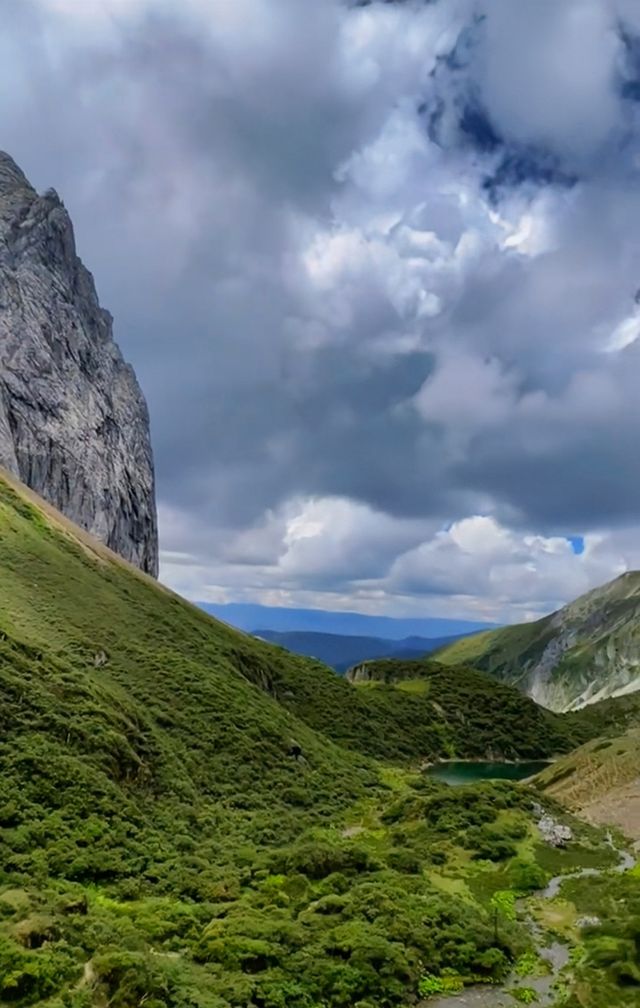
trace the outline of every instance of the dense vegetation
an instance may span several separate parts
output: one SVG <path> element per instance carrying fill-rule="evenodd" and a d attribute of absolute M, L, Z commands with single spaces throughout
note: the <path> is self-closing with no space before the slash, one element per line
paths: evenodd
<path fill-rule="evenodd" d="M 327 720 L 321 720 L 323 704 L 314 712 L 315 724 L 333 737 L 361 751 L 387 758 L 391 755 L 408 758 L 417 752 L 437 757 L 537 759 L 568 752 L 590 740 L 640 724 L 640 692 L 603 701 L 574 712 L 557 714 L 544 709 L 512 687 L 498 682 L 468 666 L 447 666 L 435 659 L 423 658 L 410 660 L 384 659 L 369 661 L 351 670 L 348 677 L 366 697 L 369 707 L 377 709 L 387 725 L 387 737 L 379 742 L 380 749 L 376 752 L 375 743 L 348 732 L 344 722 L 349 714 L 348 708 L 331 721 L 331 701 L 326 704 Z"/>
<path fill-rule="evenodd" d="M 516 892 L 539 886 L 548 872 L 548 851 L 537 842 L 528 791 L 506 783 L 456 790 L 372 761 L 369 752 L 397 760 L 473 750 L 481 723 L 467 720 L 464 732 L 453 728 L 454 683 L 435 674 L 426 692 L 352 686 L 316 664 L 248 638 L 206 616 L 125 564 L 0 480 L 0 1003 L 18 1006 L 41 1004 L 51 1008 L 160 1008 L 326 1008 L 388 1006 L 476 979 L 496 980 L 531 949 L 531 939 L 508 911 Z M 608 853 L 594 832 L 578 825 L 574 856 L 601 859 Z M 479 707 L 486 688 L 486 718 L 494 685 L 465 671 L 461 680 Z M 429 701 L 428 732 L 415 734 L 409 727 Z M 433 703 L 442 688 L 442 712 Z M 523 747 L 532 729 L 517 735 Z"/>
<path fill-rule="evenodd" d="M 561 717 L 545 710 L 512 687 L 497 682 L 467 666 L 449 667 L 430 659 L 398 660 L 382 659 L 368 662 L 350 671 L 349 676 L 371 706 L 377 706 L 388 726 L 387 733 L 395 732 L 406 753 L 413 751 L 435 756 L 500 759 L 535 759 L 549 757 L 572 748 L 582 740 L 581 727 L 578 721 L 567 722 Z"/>

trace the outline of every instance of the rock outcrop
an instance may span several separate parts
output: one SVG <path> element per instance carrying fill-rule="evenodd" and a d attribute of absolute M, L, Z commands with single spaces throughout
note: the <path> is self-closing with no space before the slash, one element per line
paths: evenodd
<path fill-rule="evenodd" d="M 157 575 L 158 556 L 154 477 L 147 407 L 132 368 L 125 362 L 112 336 L 112 317 L 99 306 L 93 279 L 76 254 L 72 223 L 61 200 L 53 189 L 39 196 L 10 157 L 0 151 L 0 464 L 97 538 L 148 573 Z"/>

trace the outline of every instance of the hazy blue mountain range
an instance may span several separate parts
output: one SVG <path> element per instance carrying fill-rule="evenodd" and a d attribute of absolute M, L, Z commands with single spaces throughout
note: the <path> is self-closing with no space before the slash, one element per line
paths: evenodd
<path fill-rule="evenodd" d="M 465 635 L 486 629 L 493 628 L 493 624 L 454 619 L 430 618 L 397 618 L 386 616 L 375 616 L 357 613 L 265 606 L 247 603 L 234 603 L 218 604 L 202 602 L 198 604 L 203 610 L 242 630 L 253 632 L 258 628 L 285 633 L 293 631 L 317 632 L 327 634 L 374 637 L 392 641 L 401 641 L 413 636 L 424 638 L 449 637 Z"/>
<path fill-rule="evenodd" d="M 312 631 L 297 631 L 283 632 L 266 629 L 254 630 L 254 635 L 262 639 L 279 645 L 294 653 L 318 659 L 343 674 L 349 668 L 366 660 L 378 658 L 417 658 L 457 640 L 457 636 L 431 638 L 413 636 L 398 640 L 393 640 L 375 637 L 321 633 Z"/>

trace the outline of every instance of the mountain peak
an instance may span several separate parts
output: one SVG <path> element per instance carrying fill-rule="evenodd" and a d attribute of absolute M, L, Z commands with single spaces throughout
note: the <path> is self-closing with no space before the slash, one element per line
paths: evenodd
<path fill-rule="evenodd" d="M 147 408 L 137 380 L 113 339 L 110 315 L 100 306 L 92 276 L 77 256 L 71 218 L 53 189 L 40 197 L 10 155 L 0 152 L 0 464 L 78 524 L 148 573 L 157 574 L 158 556 L 154 478 Z"/>
<path fill-rule="evenodd" d="M 35 195 L 35 191 L 20 168 L 8 153 L 0 150 L 0 196 L 20 190 L 29 192 Z"/>

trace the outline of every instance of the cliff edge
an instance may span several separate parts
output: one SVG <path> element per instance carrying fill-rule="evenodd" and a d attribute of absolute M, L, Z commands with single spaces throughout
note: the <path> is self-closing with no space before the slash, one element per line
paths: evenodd
<path fill-rule="evenodd" d="M 71 219 L 55 190 L 38 195 L 10 156 L 0 151 L 0 463 L 76 523 L 143 570 L 155 576 L 158 571 L 158 546 L 153 464 L 147 406 L 132 368 L 125 361 L 112 337 L 112 316 L 99 305 L 93 278 L 77 256 Z"/>

